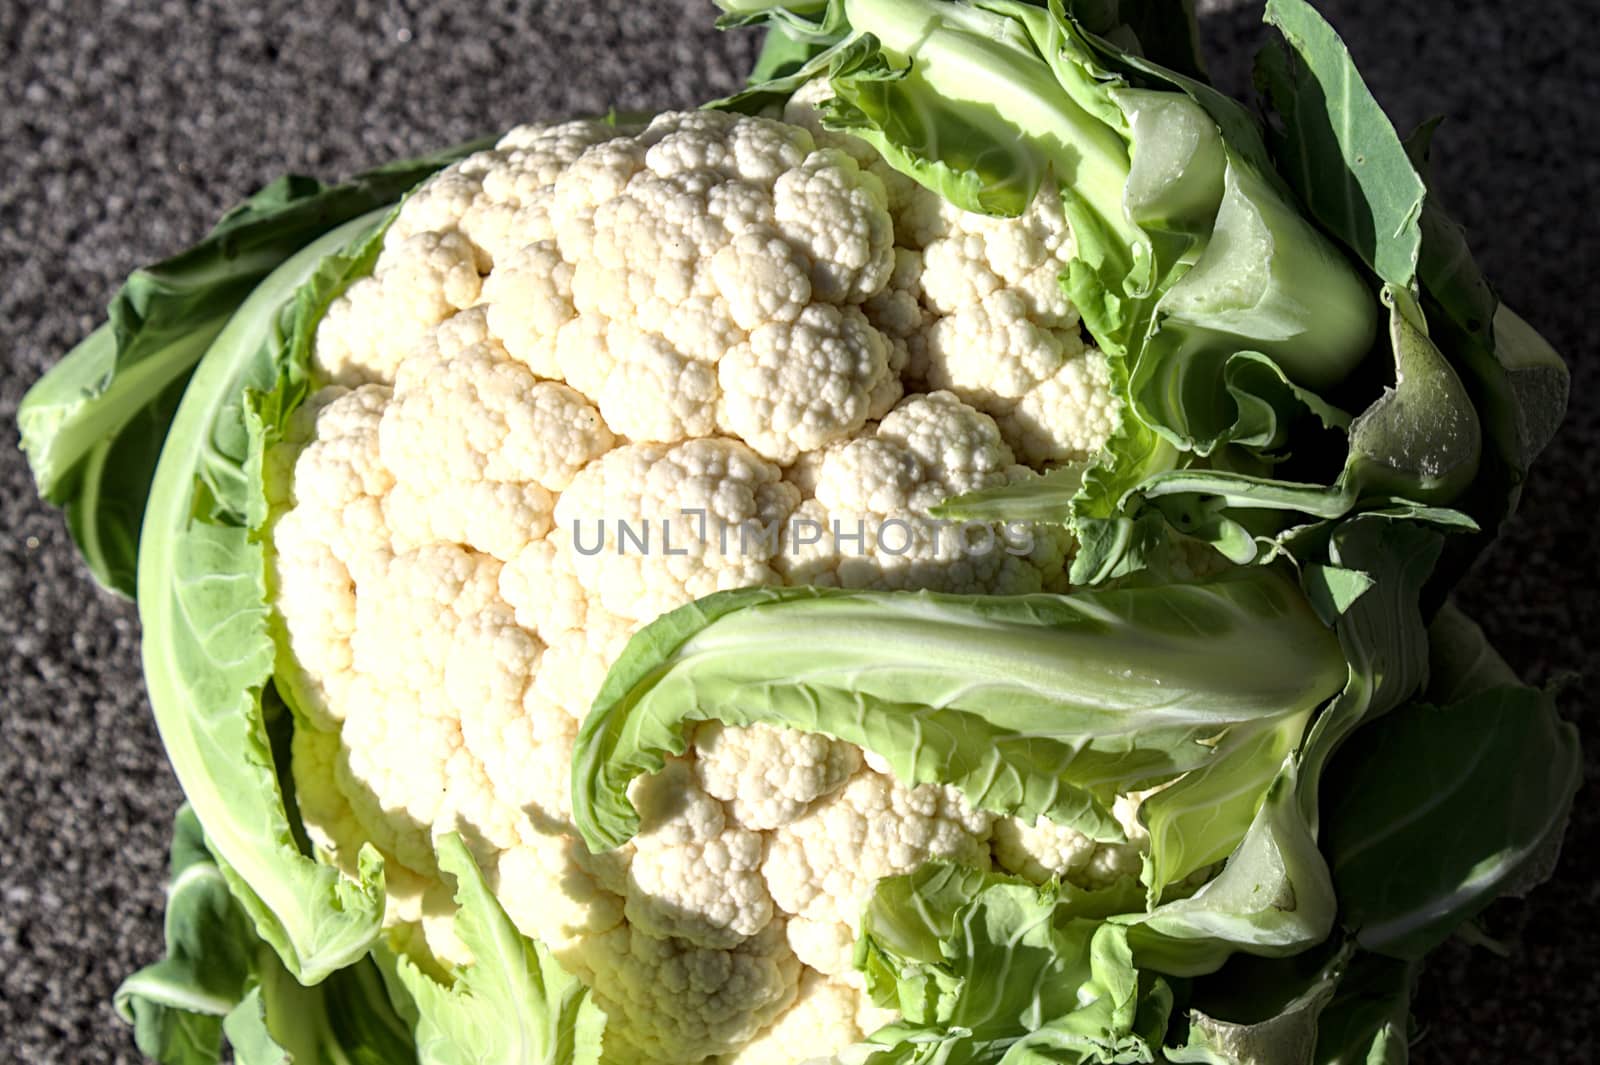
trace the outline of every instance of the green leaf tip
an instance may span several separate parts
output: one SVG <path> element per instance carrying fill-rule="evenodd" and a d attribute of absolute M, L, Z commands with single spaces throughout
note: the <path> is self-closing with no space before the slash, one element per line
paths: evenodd
<path fill-rule="evenodd" d="M 1279 164 L 1300 169 L 1290 180 L 1304 193 L 1310 210 L 1327 229 L 1338 235 L 1388 284 L 1408 287 L 1416 276 L 1422 241 L 1421 220 L 1426 189 L 1386 114 L 1367 88 L 1341 38 L 1306 0 L 1267 0 L 1264 18 L 1282 33 L 1285 48 L 1267 48 L 1258 56 L 1257 81 L 1282 121 L 1272 132 Z"/>
<path fill-rule="evenodd" d="M 1420 308 L 1408 292 L 1389 286 L 1384 289 L 1384 301 L 1390 308 L 1390 338 L 1394 356 L 1395 386 L 1351 424 L 1351 475 L 1371 494 L 1386 493 L 1425 503 L 1449 503 L 1469 485 L 1476 474 L 1482 450 L 1482 435 L 1477 412 L 1458 375 L 1428 336 Z"/>

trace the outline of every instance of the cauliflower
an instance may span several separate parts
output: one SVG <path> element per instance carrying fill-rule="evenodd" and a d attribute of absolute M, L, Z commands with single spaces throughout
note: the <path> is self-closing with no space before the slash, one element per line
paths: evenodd
<path fill-rule="evenodd" d="M 770 923 L 775 909 L 762 869 L 765 840 L 758 833 L 729 822 L 721 802 L 705 793 L 692 781 L 693 769 L 676 761 L 660 773 L 635 785 L 633 798 L 643 820 L 630 869 L 627 915 L 633 926 L 663 938 L 678 937 L 706 947 L 730 948 L 760 932 Z"/>
<path fill-rule="evenodd" d="M 793 1065 L 813 1059 L 816 1047 L 832 1047 L 855 1042 L 895 1019 L 896 1013 L 876 1007 L 862 989 L 850 983 L 807 969 L 802 976 L 795 1003 L 773 1025 L 747 1044 L 737 1053 L 725 1059 L 724 1065 Z"/>
<path fill-rule="evenodd" d="M 789 941 L 798 958 L 819 972 L 839 976 L 849 971 L 858 916 L 877 880 L 916 869 L 934 858 L 987 868 L 992 816 L 971 808 L 957 790 L 940 785 L 923 785 L 909 789 L 891 776 L 867 766 L 827 802 L 816 804 L 807 815 L 772 833 L 763 869 L 777 906 L 794 916 L 789 925 Z"/>
<path fill-rule="evenodd" d="M 1111 810 L 1127 836 L 1126 843 L 1099 843 L 1069 827 L 1056 825 L 1041 817 L 1029 823 L 1016 818 L 1001 818 L 995 822 L 993 836 L 995 861 L 1003 868 L 1040 885 L 1054 877 L 1088 887 L 1106 886 L 1124 877 L 1139 874 L 1143 851 L 1148 847 L 1148 833 L 1137 814 L 1145 792 L 1118 796 Z"/>
<path fill-rule="evenodd" d="M 929 588 L 943 591 L 1018 594 L 1060 583 L 1066 546 L 1064 539 L 1042 528 L 1028 531 L 1028 543 L 1006 543 L 1001 533 L 984 526 L 980 543 L 967 542 L 974 531 L 925 517 L 927 511 L 948 497 L 1033 476 L 1031 469 L 1017 466 L 994 421 L 946 391 L 908 396 L 872 431 L 813 456 L 806 478 L 813 495 L 796 510 L 790 541 L 778 562 L 790 583 L 873 588 Z"/>
<path fill-rule="evenodd" d="M 724 801 L 737 822 L 749 829 L 770 830 L 790 823 L 802 815 L 816 799 L 836 791 L 863 764 L 860 749 L 816 733 L 797 733 L 764 725 L 728 729 L 713 720 L 696 729 L 694 766 L 699 785 L 705 792 Z"/>
<path fill-rule="evenodd" d="M 1281 1021 L 1352 966 L 1312 971 L 1344 938 L 1340 920 L 1392 901 L 1395 866 L 1416 854 L 1487 874 L 1472 903 L 1526 882 L 1490 845 L 1429 853 L 1422 835 L 1486 802 L 1476 768 L 1468 791 L 1351 867 L 1349 842 L 1476 750 L 1441 751 L 1428 730 L 1439 701 L 1539 773 L 1509 773 L 1516 823 L 1534 834 L 1509 849 L 1547 858 L 1582 766 L 1552 699 L 1516 685 L 1476 629 L 1441 603 L 1452 578 L 1506 520 L 1530 465 L 1561 418 L 1568 376 L 1552 349 L 1483 285 L 1443 284 L 1424 181 L 1350 69 L 1336 34 L 1300 0 L 1274 1 L 1287 47 L 1267 73 L 1279 109 L 1267 146 L 1194 83 L 1163 70 L 1194 43 L 1072 14 L 1081 4 L 723 2 L 729 25 L 766 26 L 769 42 L 745 91 L 691 113 L 524 126 L 490 146 L 394 162 L 336 185 L 291 178 L 232 209 L 196 247 L 135 273 L 88 336 L 16 406 L 16 422 L 42 496 L 66 508 L 97 578 L 137 598 L 149 702 L 191 804 L 176 819 L 167 958 L 125 982 L 116 995 L 142 1048 L 297 1060 L 314 1044 L 339 1060 L 551 1061 L 562 1065 L 828 1065 L 923 1058 L 1130 1060 L 1192 1055 L 1223 1042 L 1288 1061 Z M 1234 998 L 1234 954 L 1304 957 L 1311 991 L 1235 1003 L 1259 1025 L 1179 1007 Z M 1312 214 L 1354 130 L 1388 180 L 1378 192 L 1347 182 L 1351 211 Z M 1465 916 L 1461 897 L 1414 900 L 1405 945 L 1444 938 Z M 1327 774 L 1334 747 L 1367 752 L 1353 762 L 1382 787 Z M 1471 659 L 1470 677 L 1426 670 L 1424 658 Z M 1116 42 L 1184 46 L 1143 63 Z M 1269 501 L 1282 521 L 1263 528 L 1248 504 Z M 1240 470 L 1293 476 L 1241 487 Z"/>
<path fill-rule="evenodd" d="M 460 831 L 511 921 L 591 986 L 608 1015 L 607 1060 L 646 1063 L 798 1061 L 856 1040 L 893 1017 L 873 1007 L 849 966 L 861 908 L 878 880 L 939 859 L 1093 883 L 1138 867 L 1139 843 L 1097 850 L 1063 828 L 995 820 L 943 785 L 904 786 L 880 760 L 836 739 L 763 726 L 701 725 L 684 755 L 632 787 L 642 829 L 623 849 L 592 855 L 574 835 L 568 773 L 579 725 L 627 639 L 662 613 L 718 590 L 788 583 L 1009 593 L 1063 588 L 1066 534 L 1036 533 L 1024 544 L 996 526 L 946 526 L 927 512 L 948 496 L 1017 482 L 1101 447 L 1116 415 L 1102 356 L 1086 343 L 1056 280 L 1072 241 L 1054 194 L 1014 220 L 965 216 L 889 168 L 862 142 L 819 130 L 808 88 L 781 121 L 708 112 L 663 114 L 640 130 L 592 122 L 520 129 L 426 182 L 397 213 L 372 272 L 335 301 L 314 338 L 315 392 L 270 460 L 270 575 L 288 694 L 307 721 L 296 733 L 293 766 L 302 814 L 321 857 L 353 875 L 364 842 L 386 857 L 394 942 L 426 963 L 465 961 L 434 850 L 442 832 Z"/>

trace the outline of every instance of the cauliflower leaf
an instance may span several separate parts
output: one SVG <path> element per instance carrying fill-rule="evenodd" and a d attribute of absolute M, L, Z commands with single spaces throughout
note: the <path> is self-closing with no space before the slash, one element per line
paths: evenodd
<path fill-rule="evenodd" d="M 451 833 L 437 843 L 440 867 L 456 881 L 456 933 L 475 959 L 452 974 L 452 983 L 441 984 L 403 956 L 395 958 L 395 974 L 417 1005 L 417 1053 L 423 1065 L 598 1065 L 606 1016 L 581 981 L 564 970 L 545 947 L 522 936 L 507 917 L 460 836 Z"/>
<path fill-rule="evenodd" d="M 715 719 L 731 725 L 776 724 L 833 735 L 878 754 L 905 783 L 952 783 L 978 807 L 1005 814 L 1044 815 L 1100 840 L 1119 841 L 1123 833 L 1106 806 L 1106 796 L 1199 768 L 1228 751 L 1215 740 L 1259 722 L 1286 723 L 1295 743 L 1309 713 L 1343 683 L 1346 668 L 1335 641 L 1291 583 L 1262 567 L 1203 583 L 1002 597 L 837 592 L 808 588 L 742 590 L 706 597 L 642 629 L 613 668 L 580 732 L 573 760 L 573 806 L 578 829 L 593 849 L 610 849 L 631 839 L 639 819 L 626 795 L 628 782 L 685 750 L 690 722 Z"/>

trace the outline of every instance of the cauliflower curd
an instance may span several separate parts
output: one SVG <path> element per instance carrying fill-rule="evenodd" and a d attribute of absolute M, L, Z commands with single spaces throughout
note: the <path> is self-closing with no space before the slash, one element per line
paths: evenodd
<path fill-rule="evenodd" d="M 783 122 L 704 111 L 662 114 L 641 131 L 591 121 L 520 129 L 426 182 L 399 210 L 371 275 L 348 288 L 318 328 L 314 367 L 320 387 L 269 462 L 273 596 L 281 624 L 279 684 L 311 726 L 296 729 L 293 764 L 300 811 L 323 858 L 353 873 L 360 846 L 371 842 L 387 860 L 388 923 L 410 954 L 441 967 L 470 960 L 451 930 L 452 900 L 433 853 L 437 834 L 460 830 L 512 920 L 591 986 L 608 1015 L 607 1060 L 658 1063 L 799 1061 L 854 1041 L 894 1016 L 872 1006 L 850 964 L 860 909 L 877 880 L 939 858 L 1089 884 L 1138 873 L 1142 833 L 1135 799 L 1116 804 L 1130 843 L 1101 846 L 1058 826 L 997 820 L 945 786 L 904 787 L 872 754 L 820 735 L 703 724 L 687 754 L 632 788 L 642 831 L 625 849 L 594 856 L 572 834 L 568 771 L 576 733 L 605 674 L 631 635 L 663 612 L 719 589 L 788 583 L 1009 593 L 1064 589 L 1070 543 L 1039 530 L 947 528 L 926 511 L 951 495 L 1010 483 L 1099 450 L 1116 418 L 1104 357 L 1088 343 L 1058 281 L 1073 245 L 1057 196 L 1046 194 L 1014 220 L 964 214 L 887 167 L 864 143 L 820 129 L 810 88 L 793 100 Z"/>

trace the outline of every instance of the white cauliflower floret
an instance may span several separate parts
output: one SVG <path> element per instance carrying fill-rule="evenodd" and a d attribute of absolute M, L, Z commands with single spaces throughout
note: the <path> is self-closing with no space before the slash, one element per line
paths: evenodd
<path fill-rule="evenodd" d="M 807 307 L 795 321 L 764 324 L 753 330 L 747 340 L 731 349 L 718 366 L 723 396 L 717 415 L 722 429 L 747 441 L 758 452 L 782 464 L 792 463 L 799 455 L 859 430 L 871 416 L 881 416 L 899 395 L 898 383 L 890 374 L 887 342 L 857 309 L 838 309 L 825 304 Z"/>
<path fill-rule="evenodd" d="M 498 601 L 499 562 L 488 556 L 450 545 L 437 545 L 394 557 L 383 574 L 361 581 L 355 637 L 352 642 L 356 672 L 423 696 L 441 694 L 445 669 L 457 634 L 473 619 Z"/>
<path fill-rule="evenodd" d="M 537 683 L 541 693 L 564 710 L 577 723 L 584 718 L 611 665 L 622 652 L 628 640 L 641 626 L 640 622 L 611 614 L 593 607 L 584 626 L 566 631 L 548 645 Z"/>
<path fill-rule="evenodd" d="M 445 694 L 445 670 L 457 640 L 471 622 L 497 600 L 498 561 L 454 547 L 439 546 L 396 557 L 382 578 L 362 583 L 353 648 L 355 677 L 350 687 L 337 779 L 371 838 L 409 867 L 423 872 L 434 868 L 431 827 L 457 810 L 489 814 L 501 809 L 481 760 L 465 745 L 459 720 Z M 479 833 L 504 845 L 514 838 L 514 824 L 508 815 L 474 825 Z"/>
<path fill-rule="evenodd" d="M 484 326 L 500 340 L 507 353 L 541 378 L 561 379 L 561 372 L 557 354 L 557 339 L 563 326 L 576 316 L 571 297 L 572 265 L 564 260 L 554 239 L 532 243 L 505 257 L 483 284 Z"/>
<path fill-rule="evenodd" d="M 458 724 L 447 717 L 428 712 L 418 699 L 402 687 L 386 687 L 362 676 L 351 687 L 351 701 L 341 735 L 340 758 L 336 766 L 336 780 L 368 837 L 382 850 L 393 854 L 405 865 L 427 875 L 435 873 L 430 826 L 449 809 L 445 797 L 452 783 L 473 772 L 472 759 L 461 740 Z"/>
<path fill-rule="evenodd" d="M 352 673 L 353 652 L 350 644 L 356 627 L 356 587 L 345 565 L 322 539 L 304 529 L 307 522 L 292 514 L 275 524 L 276 541 L 269 562 L 283 633 L 275 670 L 278 686 L 318 728 L 334 729 L 344 715 Z"/>
<path fill-rule="evenodd" d="M 308 440 L 296 456 L 289 496 L 291 511 L 284 516 L 300 526 L 291 533 L 275 530 L 276 543 L 314 541 L 325 546 L 358 579 L 381 572 L 387 565 L 391 535 L 382 512 L 382 499 L 393 488 L 394 476 L 381 460 L 378 430 L 392 395 L 386 386 L 368 385 L 352 390 L 332 386 L 317 393 L 295 415 L 288 433 Z"/>
<path fill-rule="evenodd" d="M 753 331 L 762 326 L 794 322 L 811 303 L 813 294 L 809 276 L 809 263 L 775 230 L 759 225 L 743 231 L 713 256 L 711 266 L 717 291 L 727 303 L 729 315 L 742 330 Z"/>
<path fill-rule="evenodd" d="M 716 407 L 720 393 L 715 361 L 692 355 L 686 334 L 700 328 L 714 329 L 716 320 L 686 312 L 658 318 L 665 326 L 674 325 L 681 348 L 666 336 L 637 328 L 630 323 L 588 314 L 564 325 L 556 342 L 557 359 L 565 379 L 595 399 L 606 421 L 624 436 L 640 441 L 679 441 L 711 434 L 716 427 Z M 694 347 L 727 350 L 740 335 L 730 330 L 701 339 Z"/>
<path fill-rule="evenodd" d="M 363 581 L 341 734 L 330 753 L 317 738 L 331 735 L 309 728 L 296 730 L 296 772 L 302 797 L 301 815 L 310 833 L 347 860 L 354 855 L 350 840 L 371 840 L 391 861 L 389 919 L 420 919 L 422 900 L 439 879 L 434 857 L 435 826 L 454 820 L 456 808 L 481 812 L 474 830 L 502 846 L 514 838 L 509 817 L 492 817 L 499 807 L 481 762 L 462 744 L 461 727 L 439 693 L 451 635 L 487 602 L 497 563 L 453 548 L 430 548 L 427 552 L 398 556 L 381 575 Z M 401 658 L 403 669 L 381 656 L 386 646 Z M 372 612 L 390 612 L 382 622 Z"/>
<path fill-rule="evenodd" d="M 798 501 L 798 492 L 780 479 L 780 471 L 737 442 L 723 439 L 698 439 L 676 445 L 636 444 L 617 448 L 584 470 L 561 497 L 556 507 L 557 541 L 571 546 L 572 571 L 589 597 L 613 614 L 644 621 L 716 590 L 779 583 L 771 564 L 778 545 L 759 543 L 758 532 L 786 520 Z"/>
<path fill-rule="evenodd" d="M 807 253 L 812 264 L 811 283 L 816 297 L 833 302 L 860 303 L 881 288 L 893 267 L 893 231 L 882 183 L 871 174 L 864 174 L 845 152 L 824 148 L 808 157 L 799 167 L 785 171 L 774 185 L 774 213 L 779 227 Z"/>
<path fill-rule="evenodd" d="M 578 724 L 563 708 L 550 702 L 534 687 L 544 648 L 537 639 L 515 623 L 514 612 L 502 603 L 494 603 L 464 625 L 455 637 L 444 678 L 444 693 L 456 715 L 466 745 L 477 755 L 494 786 L 492 810 L 461 807 L 458 812 L 470 822 L 510 818 L 522 826 L 522 831 L 569 831 L 571 812 L 568 777 Z"/>
<path fill-rule="evenodd" d="M 500 344 L 488 340 L 447 356 L 424 351 L 408 361 L 397 376 L 393 397 L 383 416 L 380 434 L 383 461 L 401 481 L 414 481 L 428 487 L 453 479 L 537 484 L 550 493 L 565 490 L 579 470 L 613 446 L 614 437 L 593 406 L 578 391 L 559 383 L 539 380 L 522 365 L 508 358 Z"/>
<path fill-rule="evenodd" d="M 770 1027 L 736 1054 L 725 1060 L 724 1065 L 797 1065 L 816 1059 L 818 1047 L 835 1048 L 862 1040 L 878 1028 L 896 1018 L 896 1013 L 877 1008 L 864 991 L 844 981 L 807 968 L 802 975 L 795 1004 Z"/>
<path fill-rule="evenodd" d="M 636 782 L 630 793 L 641 820 L 629 873 L 627 916 L 634 926 L 660 937 L 679 938 L 703 947 L 730 948 L 765 929 L 773 915 L 772 902 L 760 873 L 764 839 L 757 833 L 728 822 L 722 804 L 695 786 L 692 769 L 682 760 L 674 760 L 662 772 Z"/>
<path fill-rule="evenodd" d="M 573 960 L 574 969 L 588 978 L 597 1003 L 608 1013 L 604 1061 L 624 1065 L 640 1062 L 685 1065 L 739 1049 L 794 1002 L 801 966 L 784 939 L 783 921 L 774 921 L 756 936 L 729 950 L 698 947 L 680 940 L 658 938 L 626 924 L 587 942 L 581 958 Z"/>
<path fill-rule="evenodd" d="M 473 480 L 442 483 L 435 489 L 412 482 L 400 482 L 384 501 L 384 509 L 396 550 L 405 551 L 435 544 L 460 544 L 502 560 L 514 557 L 532 538 L 542 536 L 550 529 L 553 498 L 537 484 Z"/>
<path fill-rule="evenodd" d="M 382 500 L 394 481 L 378 454 L 378 422 L 390 396 L 387 387 L 368 385 L 352 391 L 333 386 L 316 393 L 297 411 L 288 429 L 289 440 L 301 444 L 290 479 L 277 475 L 268 479 L 269 491 L 283 494 L 290 508 L 274 521 L 271 573 L 289 654 L 279 654 L 278 673 L 303 711 L 327 729 L 343 717 L 354 654 L 351 643 L 356 629 L 356 580 L 382 573 L 391 557 L 391 535 L 384 518 Z"/>
<path fill-rule="evenodd" d="M 714 721 L 699 725 L 694 735 L 695 771 L 700 785 L 708 794 L 725 801 L 736 822 L 750 829 L 769 830 L 792 822 L 818 800 L 838 790 L 861 766 L 861 751 L 854 746 L 823 735 L 758 724 L 741 728 L 728 728 Z"/>
<path fill-rule="evenodd" d="M 291 762 L 298 812 L 316 853 L 353 879 L 359 874 L 358 857 L 363 845 L 373 845 L 383 857 L 386 889 L 385 926 L 393 927 L 420 919 L 424 895 L 437 883 L 432 870 L 421 872 L 411 869 L 373 842 L 369 831 L 358 817 L 351 802 L 338 783 L 341 742 L 339 733 L 316 728 L 296 727 L 291 742 Z"/>
<path fill-rule="evenodd" d="M 1001 428 L 1020 461 L 1035 467 L 1086 460 L 1095 456 L 1114 432 L 1120 407 L 1111 390 L 1110 373 L 1104 354 L 1095 348 L 1088 348 L 1064 362 L 1053 376 L 1026 391 L 1014 407 L 999 419 Z"/>
<path fill-rule="evenodd" d="M 994 526 L 964 527 L 929 518 L 928 510 L 953 495 L 1004 484 L 1022 474 L 992 418 L 970 408 L 948 392 L 909 396 L 879 424 L 875 432 L 826 449 L 815 466 L 803 469 L 814 495 L 795 511 L 790 540 L 779 562 L 789 582 L 867 588 L 928 588 L 947 591 L 985 591 L 1010 594 L 1037 591 L 1060 574 L 1062 563 L 1061 546 L 1048 550 L 1049 533 L 1034 536 L 1034 543 L 1012 542 Z"/>
<path fill-rule="evenodd" d="M 1059 193 L 1047 183 L 1022 215 L 1013 219 L 965 212 L 942 200 L 933 201 L 939 217 L 919 243 L 924 261 L 922 288 L 928 305 L 940 314 L 955 313 L 998 291 L 1010 290 L 1022 297 L 1023 308 L 1033 320 L 1048 328 L 1077 329 L 1078 317 L 1058 281 L 1073 256 L 1073 242 Z"/>
<path fill-rule="evenodd" d="M 661 116 L 638 138 L 610 142 L 569 168 L 556 182 L 557 252 L 571 269 L 569 278 L 545 249 L 523 252 L 504 291 L 540 304 L 538 310 L 491 311 L 492 327 L 528 331 L 506 346 L 541 372 L 560 377 L 595 400 L 611 428 L 633 440 L 669 442 L 710 434 L 720 420 L 767 457 L 789 462 L 797 450 L 850 434 L 866 419 L 870 396 L 882 402 L 890 382 L 885 343 L 863 318 L 841 319 L 837 305 L 860 302 L 881 287 L 893 266 L 892 233 L 881 184 L 838 151 L 817 151 L 805 131 L 766 121 L 700 112 Z M 789 388 L 762 370 L 778 344 L 808 353 Z M 766 406 L 782 395 L 801 405 L 803 417 Z M 837 391 L 840 411 L 825 409 Z M 502 290 L 491 277 L 490 296 Z M 718 370 L 732 352 L 736 362 Z"/>
<path fill-rule="evenodd" d="M 939 198 L 921 187 L 915 180 L 891 168 L 870 144 L 856 136 L 823 128 L 820 106 L 833 95 L 828 78 L 819 77 L 801 86 L 784 104 L 783 122 L 806 129 L 819 147 L 836 149 L 850 156 L 861 168 L 877 177 L 883 185 L 891 215 L 895 219 L 896 243 L 903 243 L 902 213 L 912 203 L 938 204 Z"/>
<path fill-rule="evenodd" d="M 899 246 L 895 250 L 895 266 L 886 287 L 863 304 L 862 309 L 869 321 L 880 330 L 889 346 L 889 365 L 895 376 L 895 385 L 903 387 L 901 380 L 925 381 L 928 366 L 927 329 L 934 316 L 920 303 L 921 253 Z"/>
<path fill-rule="evenodd" d="M 591 857 L 581 843 L 570 835 L 531 833 L 499 855 L 492 886 L 498 899 L 519 931 L 545 944 L 564 965 L 572 965 L 582 944 L 623 924 L 625 902 L 617 890 L 616 870 L 624 869 L 631 849 Z M 595 868 L 607 864 L 615 869 Z"/>
<path fill-rule="evenodd" d="M 892 777 L 866 768 L 851 779 L 843 789 L 795 821 L 772 832 L 763 869 L 774 903 L 790 916 L 789 941 L 802 962 L 827 974 L 848 972 L 861 909 L 879 878 L 913 871 L 932 859 L 942 859 L 987 869 L 989 862 L 989 839 L 993 816 L 970 806 L 955 788 L 931 784 L 908 788 Z"/>
<path fill-rule="evenodd" d="M 1112 811 L 1128 840 L 1123 843 L 1098 843 L 1076 830 L 1039 817 L 1030 824 L 1018 818 L 999 818 L 994 825 L 993 851 L 997 866 L 1036 883 L 1043 883 L 1054 876 L 1083 888 L 1105 887 L 1125 877 L 1140 875 L 1143 856 L 1149 846 L 1149 835 L 1138 815 L 1139 806 L 1148 793 L 1132 793 L 1116 797 Z"/>
<path fill-rule="evenodd" d="M 1004 413 L 1026 394 L 1054 376 L 1068 360 L 1082 353 L 1084 343 L 1075 331 L 1050 330 L 1028 317 L 1021 295 L 1011 290 L 999 290 L 967 304 L 937 320 L 927 332 L 925 379 L 930 387 L 949 390 L 990 413 Z"/>
<path fill-rule="evenodd" d="M 578 723 L 586 714 L 610 666 L 642 622 L 609 612 L 594 599 L 577 576 L 573 564 L 574 554 L 564 534 L 532 544 L 501 570 L 500 595 L 514 608 L 518 624 L 537 635 L 547 647 L 535 682 L 540 692 Z"/>
<path fill-rule="evenodd" d="M 402 366 L 378 431 L 382 460 L 398 482 L 383 504 L 398 548 L 437 543 L 462 543 L 506 561 L 550 529 L 553 494 L 568 486 L 579 469 L 614 446 L 614 437 L 585 397 L 563 384 L 538 380 L 524 366 L 509 359 L 497 342 L 490 340 L 470 344 L 447 355 L 426 347 Z M 466 337 L 444 334 L 458 342 Z"/>
<path fill-rule="evenodd" d="M 1019 459 L 1034 466 L 1081 460 L 1095 454 L 1112 434 L 1116 412 L 1103 352 L 1086 346 L 1077 314 L 1060 281 L 1075 251 L 1058 192 L 1048 183 L 1020 218 L 1000 219 L 962 212 L 939 200 L 924 206 L 913 241 L 917 257 L 900 265 L 892 292 L 907 295 L 880 299 L 874 321 L 894 335 L 898 323 L 909 325 L 908 296 L 915 295 L 925 315 L 908 338 L 908 374 L 935 389 L 947 389 L 995 418 Z"/>
<path fill-rule="evenodd" d="M 875 435 L 878 440 L 897 443 L 915 457 L 946 493 L 953 495 L 992 486 L 1013 464 L 1010 453 L 991 420 L 977 413 L 946 392 L 911 397 L 881 421 Z"/>
<path fill-rule="evenodd" d="M 997 866 L 1035 882 L 1042 883 L 1055 876 L 1072 883 L 1083 885 L 1085 872 L 1097 848 L 1095 840 L 1067 826 L 1059 826 L 1041 816 L 1031 823 L 1015 818 L 1001 818 L 994 826 L 994 856 Z"/>
<path fill-rule="evenodd" d="M 426 339 L 439 322 L 477 302 L 481 288 L 480 272 L 489 265 L 478 249 L 457 231 L 421 232 L 392 246 L 389 254 L 381 255 L 372 275 L 357 281 L 331 305 L 316 331 L 314 367 L 330 381 L 351 386 L 369 382 L 391 383 L 398 368 Z"/>
<path fill-rule="evenodd" d="M 546 127 L 522 126 L 508 132 L 493 149 L 482 151 L 441 172 L 406 199 L 385 241 L 385 250 L 415 234 L 458 229 L 495 265 L 528 244 L 554 236 L 550 212 L 553 182 L 589 148 L 628 133 L 628 128 L 598 121 L 574 121 Z"/>

